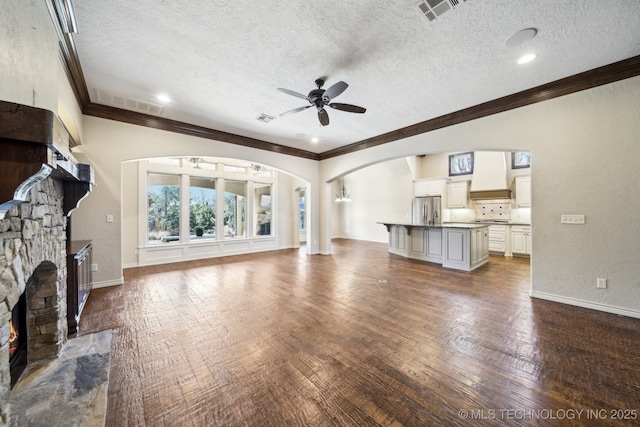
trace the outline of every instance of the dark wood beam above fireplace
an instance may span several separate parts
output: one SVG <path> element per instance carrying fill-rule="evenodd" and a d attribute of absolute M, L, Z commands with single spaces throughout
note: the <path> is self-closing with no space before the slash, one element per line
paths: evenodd
<path fill-rule="evenodd" d="M 0 170 L 4 171 L 0 184 L 0 219 L 4 217 L 8 209 L 15 205 L 26 201 L 30 189 L 36 184 L 49 176 L 65 182 L 64 214 L 68 215 L 85 195 L 92 190 L 93 182 L 89 165 L 76 164 L 70 158 L 70 154 L 65 154 L 68 150 L 69 134 L 55 114 L 48 110 L 12 103 L 0 101 Z"/>

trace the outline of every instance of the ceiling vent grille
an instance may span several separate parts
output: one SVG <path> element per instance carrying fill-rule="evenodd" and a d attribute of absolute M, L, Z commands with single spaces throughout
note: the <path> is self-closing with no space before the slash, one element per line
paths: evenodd
<path fill-rule="evenodd" d="M 460 5 L 461 0 L 423 0 L 418 3 L 418 9 L 420 14 L 425 17 L 430 21 L 435 21 L 440 16 L 446 12 Z M 462 2 L 466 2 L 468 0 L 462 0 Z"/>
<path fill-rule="evenodd" d="M 257 120 L 264 123 L 268 123 L 275 119 L 275 117 L 273 116 L 268 115 L 264 113 L 262 113 L 255 119 Z"/>
<path fill-rule="evenodd" d="M 159 116 L 163 113 L 164 106 L 143 101 L 130 98 L 99 89 L 95 89 L 96 96 L 99 103 L 106 105 L 129 110 L 136 111 L 141 113 Z"/>

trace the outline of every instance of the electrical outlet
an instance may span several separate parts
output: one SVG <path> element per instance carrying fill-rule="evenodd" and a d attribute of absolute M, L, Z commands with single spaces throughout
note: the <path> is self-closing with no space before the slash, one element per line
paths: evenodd
<path fill-rule="evenodd" d="M 585 224 L 585 215 L 561 215 L 561 223 L 564 224 Z"/>
<path fill-rule="evenodd" d="M 113 223 L 114 217 L 113 219 L 113 215 L 109 214 L 107 215 L 106 216 L 106 222 L 109 223 Z"/>
<path fill-rule="evenodd" d="M 91 271 L 93 272 L 97 272 L 98 270 L 98 264 L 91 264 Z"/>
<path fill-rule="evenodd" d="M 597 278 L 597 280 L 596 287 L 600 289 L 606 289 L 607 287 L 607 279 L 603 278 Z"/>

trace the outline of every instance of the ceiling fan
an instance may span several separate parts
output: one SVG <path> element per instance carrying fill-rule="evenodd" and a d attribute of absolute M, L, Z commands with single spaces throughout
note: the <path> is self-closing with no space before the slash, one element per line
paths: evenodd
<path fill-rule="evenodd" d="M 316 107 L 318 114 L 318 118 L 322 126 L 329 125 L 329 117 L 327 112 L 324 107 L 327 106 L 339 110 L 354 113 L 364 113 L 367 109 L 355 105 L 331 102 L 332 99 L 344 92 L 347 88 L 348 84 L 342 81 L 337 82 L 326 90 L 321 88 L 325 83 L 324 79 L 318 78 L 315 82 L 317 89 L 311 90 L 307 96 L 291 90 L 283 88 L 277 88 L 277 90 L 290 95 L 307 100 L 310 105 L 296 108 L 280 114 L 281 117 L 293 114 L 307 109 L 311 107 Z"/>

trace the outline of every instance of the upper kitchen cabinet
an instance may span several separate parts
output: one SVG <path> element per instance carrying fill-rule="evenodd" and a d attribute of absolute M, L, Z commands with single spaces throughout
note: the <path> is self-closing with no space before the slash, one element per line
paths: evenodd
<path fill-rule="evenodd" d="M 468 200 L 468 185 L 469 181 L 465 180 L 463 181 L 449 182 L 447 185 L 447 208 L 467 208 Z"/>
<path fill-rule="evenodd" d="M 515 200 L 517 208 L 531 208 L 531 176 L 519 176 L 515 178 L 515 188 L 516 196 Z"/>
<path fill-rule="evenodd" d="M 414 197 L 435 196 L 441 196 L 445 193 L 445 189 L 448 178 L 431 178 L 427 179 L 420 179 L 414 180 Z"/>

